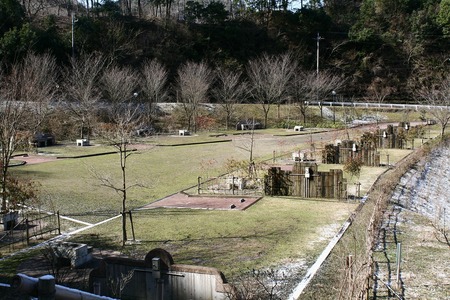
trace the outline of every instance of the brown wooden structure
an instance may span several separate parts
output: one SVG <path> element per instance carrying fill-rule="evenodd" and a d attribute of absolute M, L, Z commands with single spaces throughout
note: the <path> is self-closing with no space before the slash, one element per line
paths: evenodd
<path fill-rule="evenodd" d="M 371 135 L 364 135 L 359 143 L 351 140 L 345 140 L 340 143 L 336 145 L 330 144 L 326 145 L 322 153 L 322 163 L 331 164 L 345 164 L 351 159 L 361 159 L 365 166 L 380 166 L 380 154 L 377 150 L 376 144 L 372 139 Z"/>
<path fill-rule="evenodd" d="M 404 145 L 404 140 L 405 142 L 407 132 L 405 128 L 405 123 L 400 123 L 399 126 L 388 125 L 386 129 L 380 129 L 376 132 L 378 132 L 378 148 L 395 149 L 402 149 Z"/>
<path fill-rule="evenodd" d="M 414 138 L 423 137 L 425 129 L 423 125 L 411 126 L 409 122 L 400 122 L 398 126 L 388 125 L 386 129 L 378 129 L 376 134 L 377 136 L 377 144 L 378 148 L 395 149 L 405 149 L 408 145 L 408 139 L 412 142 Z"/>
<path fill-rule="evenodd" d="M 292 196 L 308 198 L 325 198 L 344 199 L 347 195 L 347 185 L 346 180 L 343 176 L 343 171 L 339 169 L 333 169 L 328 172 L 319 172 L 317 162 L 295 162 L 292 171 L 285 171 L 278 167 L 274 167 L 270 168 L 265 178 L 265 191 L 266 195 L 277 196 Z"/>
<path fill-rule="evenodd" d="M 345 140 L 336 144 L 337 145 L 327 144 L 322 152 L 322 163 L 333 164 L 346 164 L 349 159 L 361 159 L 365 166 L 380 166 L 380 154 L 378 151 L 379 148 L 392 149 L 402 149 L 406 147 L 408 138 L 413 139 L 413 137 L 417 137 L 422 130 L 423 130 L 421 126 L 414 127 L 412 128 L 408 122 L 400 122 L 398 126 L 388 125 L 386 129 L 379 129 L 374 132 L 365 132 L 361 137 L 359 142 L 351 140 Z"/>

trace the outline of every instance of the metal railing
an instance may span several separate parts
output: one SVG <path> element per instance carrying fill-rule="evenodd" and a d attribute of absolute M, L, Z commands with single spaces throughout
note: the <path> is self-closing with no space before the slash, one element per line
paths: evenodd
<path fill-rule="evenodd" d="M 411 104 L 407 104 L 385 103 L 379 103 L 357 102 L 348 102 L 342 101 L 344 102 L 314 101 L 305 101 L 305 104 L 311 106 L 337 107 L 354 107 L 375 108 L 379 108 L 402 109 L 412 109 L 416 110 L 427 109 L 427 110 L 432 109 L 450 109 L 450 106 L 435 106 L 431 105 Z"/>

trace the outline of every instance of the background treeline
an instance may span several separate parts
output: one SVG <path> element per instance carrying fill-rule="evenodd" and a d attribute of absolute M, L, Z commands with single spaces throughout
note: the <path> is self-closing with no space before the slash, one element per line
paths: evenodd
<path fill-rule="evenodd" d="M 76 58 L 84 53 L 99 52 L 118 64 L 137 68 L 149 59 L 156 58 L 169 69 L 169 80 L 175 77 L 178 67 L 187 61 L 205 61 L 213 68 L 225 66 L 236 71 L 244 71 L 247 62 L 265 53 L 280 54 L 290 51 L 304 70 L 316 70 L 317 45 L 319 44 L 319 68 L 346 77 L 346 85 L 341 94 L 349 98 L 360 99 L 369 95 L 373 98 L 387 98 L 391 101 L 412 101 L 416 87 L 440 81 L 449 68 L 450 0 L 376 0 L 270 1 L 250 0 L 214 2 L 204 2 L 169 0 L 132 0 L 108 1 L 88 0 L 76 3 L 71 0 L 0 0 L 0 60 L 2 68 L 7 70 L 11 64 L 20 61 L 31 50 L 36 53 L 49 52 L 56 57 L 58 65 L 68 65 L 73 54 Z"/>

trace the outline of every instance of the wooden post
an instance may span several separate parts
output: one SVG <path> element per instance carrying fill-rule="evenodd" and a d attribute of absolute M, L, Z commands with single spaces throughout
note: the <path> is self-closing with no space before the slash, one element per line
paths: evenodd
<path fill-rule="evenodd" d="M 133 241 L 135 240 L 135 235 L 134 226 L 132 218 L 132 213 L 130 209 L 128 213 L 129 213 L 131 227 L 132 231 Z"/>
<path fill-rule="evenodd" d="M 232 195 L 236 194 L 235 193 L 235 180 L 234 182 L 235 178 L 233 175 L 232 180 Z"/>
<path fill-rule="evenodd" d="M 341 178 L 338 182 L 338 201 L 341 201 L 342 199 L 342 180 Z"/>
<path fill-rule="evenodd" d="M 28 219 L 29 218 L 25 219 L 26 233 L 26 240 L 27 246 L 29 246 L 29 242 L 30 238 L 29 233 L 29 223 Z"/>
<path fill-rule="evenodd" d="M 57 213 L 57 217 L 58 229 L 58 235 L 61 235 L 61 229 L 60 218 L 60 214 L 58 209 Z"/>
<path fill-rule="evenodd" d="M 346 261 L 346 266 L 348 273 L 348 277 L 351 281 L 353 278 L 353 254 L 352 256 L 351 254 L 347 256 Z"/>
<path fill-rule="evenodd" d="M 273 163 L 275 163 L 276 153 L 275 149 L 273 152 Z"/>
<path fill-rule="evenodd" d="M 399 242 L 397 243 L 396 258 L 396 263 L 397 269 L 396 278 L 397 286 L 400 286 L 400 274 L 401 256 L 401 243 Z"/>
<path fill-rule="evenodd" d="M 353 287 L 353 257 L 351 254 L 346 257 L 346 266 L 347 276 L 348 291 L 352 291 Z"/>
<path fill-rule="evenodd" d="M 310 186 L 309 177 L 308 179 L 305 175 L 303 178 L 304 182 L 303 192 L 304 191 L 303 197 L 308 198 L 310 197 Z"/>
<path fill-rule="evenodd" d="M 339 200 L 340 198 L 339 192 L 340 193 L 339 189 L 340 189 L 339 185 L 340 179 L 339 174 L 339 170 L 335 169 L 333 170 L 329 170 L 334 172 L 332 172 L 333 178 L 333 198 Z"/>
<path fill-rule="evenodd" d="M 197 189 L 197 193 L 200 194 L 201 188 L 201 178 L 199 175 L 198 180 Z"/>

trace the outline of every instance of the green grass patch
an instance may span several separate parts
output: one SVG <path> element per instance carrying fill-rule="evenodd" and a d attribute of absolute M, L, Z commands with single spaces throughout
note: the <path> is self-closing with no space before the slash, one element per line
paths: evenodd
<path fill-rule="evenodd" d="M 156 209 L 137 212 L 133 213 L 134 229 L 136 234 L 136 238 L 141 243 L 129 247 L 129 251 L 145 254 L 149 250 L 157 247 L 164 248 L 172 254 L 176 263 L 195 264 L 216 267 L 228 274 L 271 265 L 274 266 L 281 261 L 309 258 L 317 256 L 334 231 L 327 232 L 327 228 L 332 224 L 341 224 L 354 209 L 357 204 L 331 201 L 317 201 L 283 198 L 276 198 L 266 197 L 245 211 L 217 211 L 166 209 Z M 110 223 L 92 229 L 76 239 L 105 239 L 111 241 L 113 245 L 119 244 L 121 237 L 117 230 L 120 226 L 121 220 L 117 219 Z M 317 240 L 317 234 L 329 237 L 320 243 L 307 242 Z M 127 233 L 132 234 L 130 228 Z"/>
<path fill-rule="evenodd" d="M 101 144 L 100 145 L 100 141 L 91 140 L 91 145 L 82 147 L 75 144 L 75 142 L 65 141 L 59 143 L 55 145 L 47 147 L 37 148 L 38 154 L 56 156 L 56 157 L 63 156 L 74 157 L 84 155 L 89 155 L 102 153 L 106 152 L 110 152 L 115 150 L 113 146 L 109 146 Z"/>
<path fill-rule="evenodd" d="M 16 254 L 12 256 L 7 259 L 0 260 L 0 282 L 5 283 L 5 282 L 9 282 L 12 277 L 17 274 L 17 269 L 20 264 L 24 261 L 35 256 L 40 254 L 40 250 L 36 249 L 34 250 Z"/>
<path fill-rule="evenodd" d="M 76 236 L 76 240 L 104 249 L 116 249 L 131 255 L 138 253 L 143 255 L 153 248 L 160 247 L 170 252 L 177 263 L 198 264 L 215 267 L 229 274 L 256 268 L 279 265 L 281 261 L 301 259 L 311 260 L 319 254 L 328 240 L 321 238 L 331 225 L 335 225 L 331 235 L 335 234 L 338 227 L 354 209 L 355 203 L 277 198 L 266 197 L 246 211 L 220 211 L 159 209 L 137 212 L 133 215 L 136 237 L 141 243 L 121 248 L 121 220 L 117 219 Z M 195 142 L 221 140 L 229 137 L 211 137 L 208 132 L 190 137 L 161 137 L 141 139 L 148 149 L 140 148 L 129 157 L 127 169 L 127 180 L 129 185 L 137 184 L 141 185 L 128 191 L 127 209 L 138 208 L 166 196 L 196 185 L 198 176 L 205 178 L 225 174 L 228 159 L 243 160 L 248 159 L 249 152 L 239 147 L 250 140 L 245 134 L 232 142 L 203 144 L 191 144 Z M 118 153 L 74 159 L 62 159 L 41 164 L 31 164 L 11 169 L 12 174 L 39 182 L 45 209 L 59 210 L 61 214 L 92 223 L 117 215 L 121 210 L 121 196 L 110 189 L 100 185 L 100 181 L 93 175 L 93 171 L 120 184 L 120 169 Z M 305 149 L 309 148 L 308 142 L 295 142 L 295 137 L 266 138 L 284 129 L 269 129 L 255 135 L 254 158 L 270 158 L 274 150 Z M 94 146 L 84 147 L 52 147 L 41 150 L 53 155 L 77 156 L 111 151 L 113 147 L 99 146 L 94 142 Z M 363 195 L 384 168 L 363 168 L 360 179 L 362 184 L 361 191 Z M 179 140 L 190 144 L 173 147 L 160 147 L 156 144 L 179 144 Z M 321 165 L 320 169 L 338 167 Z M 131 238 L 130 227 L 128 233 Z"/>

